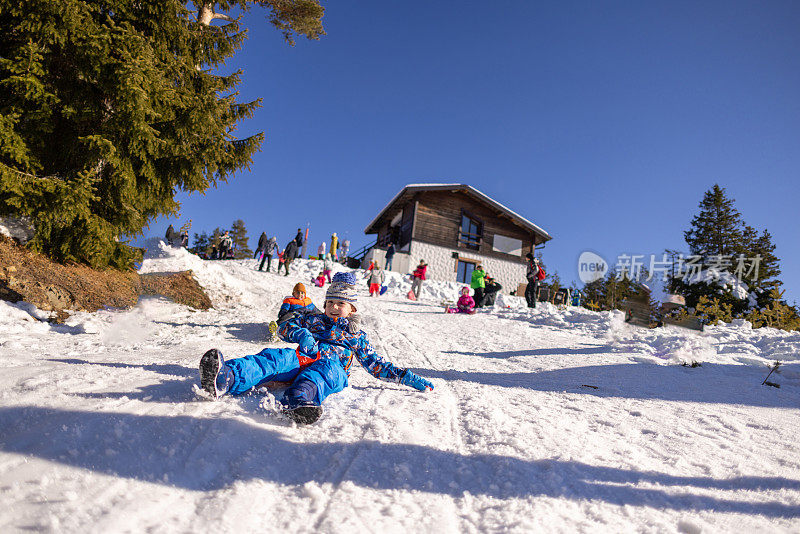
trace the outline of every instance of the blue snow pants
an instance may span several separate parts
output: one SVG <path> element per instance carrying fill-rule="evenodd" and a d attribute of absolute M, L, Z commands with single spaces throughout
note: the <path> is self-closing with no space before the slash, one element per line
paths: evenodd
<path fill-rule="evenodd" d="M 266 348 L 257 354 L 230 360 L 225 362 L 233 372 L 234 379 L 227 393 L 234 395 L 241 394 L 262 383 L 272 381 L 292 382 L 290 389 L 312 392 L 313 398 L 304 399 L 319 405 L 331 394 L 342 391 L 348 384 L 347 374 L 338 357 L 323 358 L 301 367 L 295 348 Z M 314 388 L 302 387 L 309 382 L 313 384 Z"/>

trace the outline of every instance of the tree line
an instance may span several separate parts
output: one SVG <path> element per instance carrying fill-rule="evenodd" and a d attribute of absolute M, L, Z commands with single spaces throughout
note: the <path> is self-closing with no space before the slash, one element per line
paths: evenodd
<path fill-rule="evenodd" d="M 240 259 L 252 257 L 253 253 L 248 244 L 249 239 L 244 221 L 241 219 L 237 219 L 232 222 L 230 229 L 217 227 L 212 231 L 210 235 L 205 231 L 198 233 L 194 233 L 193 244 L 188 250 L 197 255 L 206 258 L 210 258 L 213 250 L 218 250 L 221 239 L 225 232 L 228 232 L 233 243 L 233 251 L 235 259 Z"/>

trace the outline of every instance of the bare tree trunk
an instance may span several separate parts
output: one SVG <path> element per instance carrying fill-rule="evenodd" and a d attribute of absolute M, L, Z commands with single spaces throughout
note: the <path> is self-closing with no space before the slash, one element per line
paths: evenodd
<path fill-rule="evenodd" d="M 231 22 L 234 20 L 226 14 L 222 13 L 216 13 L 214 10 L 215 2 L 202 3 L 199 8 L 197 21 L 201 24 L 209 26 L 212 20 L 217 19 L 221 19 Z"/>

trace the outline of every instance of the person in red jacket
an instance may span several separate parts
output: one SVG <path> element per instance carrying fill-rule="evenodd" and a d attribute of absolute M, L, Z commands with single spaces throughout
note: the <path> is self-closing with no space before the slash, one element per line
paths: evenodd
<path fill-rule="evenodd" d="M 419 298 L 419 296 L 421 289 L 422 283 L 426 278 L 427 263 L 423 260 L 420 260 L 420 263 L 412 274 L 412 291 L 415 297 Z"/>

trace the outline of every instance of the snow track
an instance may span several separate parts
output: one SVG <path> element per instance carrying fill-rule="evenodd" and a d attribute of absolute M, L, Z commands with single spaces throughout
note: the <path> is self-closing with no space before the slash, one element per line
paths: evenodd
<path fill-rule="evenodd" d="M 514 297 L 503 297 L 496 308 L 468 316 L 444 314 L 436 298 L 458 288 L 427 281 L 422 302 L 403 300 L 404 280 L 395 276 L 390 293 L 377 299 L 361 295 L 358 307 L 373 345 L 387 359 L 433 380 L 436 390 L 423 394 L 401 385 L 377 381 L 355 364 L 348 389 L 327 399 L 324 416 L 314 426 L 297 427 L 275 411 L 276 392 L 260 392 L 210 403 L 193 393 L 200 354 L 215 346 L 229 358 L 257 352 L 263 347 L 264 327 L 296 281 L 307 281 L 320 265 L 300 260 L 289 278 L 255 271 L 252 261 L 203 262 L 180 251 L 161 249 L 144 262 L 143 271 L 170 271 L 192 268 L 212 295 L 216 309 L 197 313 L 159 299 L 145 299 L 133 310 L 75 314 L 66 325 L 53 326 L 35 320 L 36 309 L 0 303 L 0 504 L 0 531 L 117 532 L 261 531 L 312 532 L 695 532 L 763 531 L 800 531 L 800 462 L 797 458 L 797 429 L 800 425 L 800 334 L 750 329 L 742 323 L 712 328 L 702 335 L 673 329 L 645 330 L 630 328 L 615 314 L 544 306 L 531 313 Z M 774 359 L 785 363 L 774 377 L 781 389 L 760 385 Z M 308 285 L 311 298 L 320 306 L 325 291 Z M 680 361 L 701 361 L 702 368 L 681 367 Z"/>

